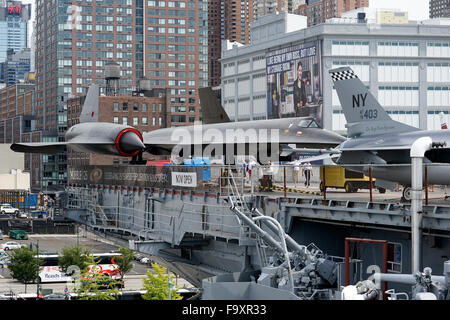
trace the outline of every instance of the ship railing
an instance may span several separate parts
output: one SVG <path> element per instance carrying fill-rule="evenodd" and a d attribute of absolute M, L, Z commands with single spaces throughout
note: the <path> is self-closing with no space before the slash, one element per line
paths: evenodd
<path fill-rule="evenodd" d="M 128 229 L 138 232 L 143 232 L 153 238 L 157 237 L 160 240 L 165 240 L 175 244 L 179 244 L 185 233 L 191 233 L 202 234 L 206 236 L 220 237 L 237 239 L 241 237 L 241 229 L 234 214 L 229 210 L 229 206 L 217 204 L 209 204 L 189 202 L 184 202 L 181 208 L 176 208 L 164 207 L 164 213 L 158 212 L 151 212 L 142 208 L 136 208 L 120 205 L 99 205 L 96 197 L 92 195 L 88 196 L 84 189 L 77 193 L 72 190 L 72 192 L 76 201 L 68 203 L 68 209 L 81 209 L 86 208 L 93 218 L 99 209 L 102 213 L 101 219 L 93 219 L 92 224 Z M 96 224 L 97 220 L 101 220 L 101 224 Z M 152 221 L 148 221 L 151 214 Z"/>
<path fill-rule="evenodd" d="M 175 188 L 192 191 L 201 191 L 218 193 L 223 196 L 231 195 L 231 179 L 235 180 L 241 194 L 246 195 L 250 193 L 265 192 L 288 195 L 303 194 L 313 198 L 322 198 L 326 201 L 328 189 L 328 197 L 333 197 L 334 188 L 344 189 L 347 181 L 347 192 L 353 193 L 360 189 L 365 189 L 368 201 L 384 199 L 384 196 L 380 196 L 373 192 L 378 189 L 380 193 L 385 193 L 387 188 L 395 192 L 400 191 L 400 187 L 394 183 L 385 188 L 378 186 L 375 178 L 370 179 L 371 168 L 375 171 L 381 165 L 373 164 L 339 165 L 347 170 L 344 177 L 342 171 L 338 173 L 330 167 L 339 168 L 335 165 L 311 164 L 312 170 L 309 186 L 305 185 L 305 177 L 303 173 L 304 165 L 295 165 L 291 162 L 281 162 L 276 164 L 266 165 L 256 164 L 250 173 L 242 164 L 220 165 L 216 164 L 204 165 L 182 165 L 148 166 L 136 166 L 136 173 L 127 166 L 115 168 L 108 166 L 98 166 L 103 171 L 102 180 L 94 182 L 88 179 L 82 180 L 69 180 L 69 185 L 111 185 L 132 188 L 155 189 L 163 190 Z M 175 173 L 191 173 L 196 183 L 183 185 L 174 183 L 170 177 Z M 431 192 L 430 197 L 436 198 L 442 188 L 435 188 L 431 185 L 425 189 L 425 203 L 428 204 L 428 192 Z M 436 167 L 446 166 L 443 164 L 424 164 L 426 176 L 427 169 L 432 170 Z M 358 167 L 365 172 L 365 176 L 350 170 Z M 388 165 L 388 166 L 401 169 L 411 164 Z M 89 177 L 89 170 L 93 170 L 91 166 L 83 171 Z M 391 194 L 396 199 L 401 198 L 402 194 Z M 323 174 L 326 170 L 328 181 L 324 181 Z M 347 177 L 347 172 L 354 172 Z M 71 198 L 70 202 L 76 201 Z M 340 175 L 336 179 L 335 175 Z M 445 188 L 445 197 L 447 193 Z"/>
<path fill-rule="evenodd" d="M 326 258 L 336 263 L 338 267 L 337 272 L 337 285 L 336 289 L 340 291 L 341 286 L 345 286 L 345 257 L 333 256 L 328 255 Z M 353 276 L 350 282 L 352 283 L 356 283 L 363 280 L 363 260 L 359 259 L 354 259 L 350 258 L 350 272 Z"/>

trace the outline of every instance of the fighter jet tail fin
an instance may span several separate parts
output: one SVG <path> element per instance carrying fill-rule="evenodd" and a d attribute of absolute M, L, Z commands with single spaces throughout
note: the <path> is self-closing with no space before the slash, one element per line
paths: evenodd
<path fill-rule="evenodd" d="M 392 119 L 350 67 L 343 67 L 329 70 L 347 122 L 348 133 L 348 137 L 365 136 L 387 133 L 416 131 L 420 129 L 399 122 Z"/>
<path fill-rule="evenodd" d="M 207 124 L 220 123 L 231 122 L 228 116 L 217 97 L 214 93 L 210 87 L 199 88 L 199 95 L 202 111 L 202 120 L 203 124 Z"/>
<path fill-rule="evenodd" d="M 96 84 L 92 84 L 89 88 L 86 96 L 82 110 L 80 116 L 80 123 L 85 122 L 98 122 L 99 102 L 99 86 Z"/>

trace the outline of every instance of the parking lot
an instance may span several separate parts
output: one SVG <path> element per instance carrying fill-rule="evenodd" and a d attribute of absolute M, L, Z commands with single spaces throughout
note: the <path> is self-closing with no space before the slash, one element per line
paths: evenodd
<path fill-rule="evenodd" d="M 64 247 L 74 246 L 78 244 L 84 248 L 88 249 L 93 253 L 104 253 L 120 249 L 118 246 L 102 242 L 95 239 L 74 235 L 29 235 L 29 240 L 21 240 L 9 239 L 5 234 L 0 244 L 10 241 L 14 241 L 27 246 L 39 244 L 39 251 L 45 253 L 60 253 Z M 141 263 L 137 261 L 133 261 L 133 269 L 125 275 L 125 288 L 128 290 L 141 290 L 143 287 L 143 278 L 148 270 L 151 270 L 150 263 Z M 6 268 L 0 268 L 0 293 L 11 290 L 17 293 L 23 293 L 25 288 L 23 284 L 11 278 L 10 271 Z M 55 292 L 63 292 L 67 284 L 63 283 L 56 283 L 54 284 L 42 284 L 42 288 L 47 289 L 51 289 Z M 182 279 L 178 279 L 178 287 L 192 287 L 190 284 Z M 36 285 L 29 285 L 28 291 L 32 292 Z"/>

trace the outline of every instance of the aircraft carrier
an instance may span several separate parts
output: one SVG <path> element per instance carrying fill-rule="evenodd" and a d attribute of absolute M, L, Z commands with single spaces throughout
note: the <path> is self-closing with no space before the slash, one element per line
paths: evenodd
<path fill-rule="evenodd" d="M 363 300 L 382 299 L 450 299 L 450 207 L 442 188 L 437 198 L 423 191 L 419 243 L 414 242 L 412 203 L 402 202 L 398 193 L 380 193 L 374 189 L 359 193 L 338 192 L 327 189 L 321 192 L 319 186 L 319 167 L 314 167 L 311 188 L 305 188 L 302 182 L 294 186 L 292 166 L 258 166 L 250 177 L 239 165 L 163 165 L 157 166 L 135 165 L 117 167 L 107 166 L 69 167 L 69 180 L 64 215 L 109 239 L 126 240 L 132 249 L 152 255 L 154 259 L 202 290 L 199 299 L 209 300 L 296 299 L 322 300 L 359 299 Z M 412 271 L 412 250 L 420 250 L 420 271 Z"/>

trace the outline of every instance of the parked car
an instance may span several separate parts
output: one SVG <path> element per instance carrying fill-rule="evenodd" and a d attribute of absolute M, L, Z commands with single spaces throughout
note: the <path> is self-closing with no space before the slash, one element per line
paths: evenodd
<path fill-rule="evenodd" d="M 19 213 L 19 209 L 13 207 L 9 204 L 1 204 L 0 207 L 0 213 L 3 214 L 13 214 L 18 215 Z"/>
<path fill-rule="evenodd" d="M 6 242 L 1 245 L 1 248 L 5 250 L 5 251 L 10 250 L 17 249 L 22 247 L 22 245 L 17 242 Z"/>
<path fill-rule="evenodd" d="M 144 257 L 140 260 L 138 261 L 141 263 L 146 264 L 150 262 L 150 259 L 146 257 Z"/>
<path fill-rule="evenodd" d="M 0 267 L 2 268 L 7 267 L 10 263 L 10 257 L 8 256 L 4 256 L 0 257 Z"/>
<path fill-rule="evenodd" d="M 135 260 L 138 261 L 139 261 L 143 258 L 145 257 L 141 254 L 135 254 L 134 257 Z"/>
<path fill-rule="evenodd" d="M 18 218 L 28 218 L 28 215 L 24 212 L 19 212 L 17 215 Z"/>

